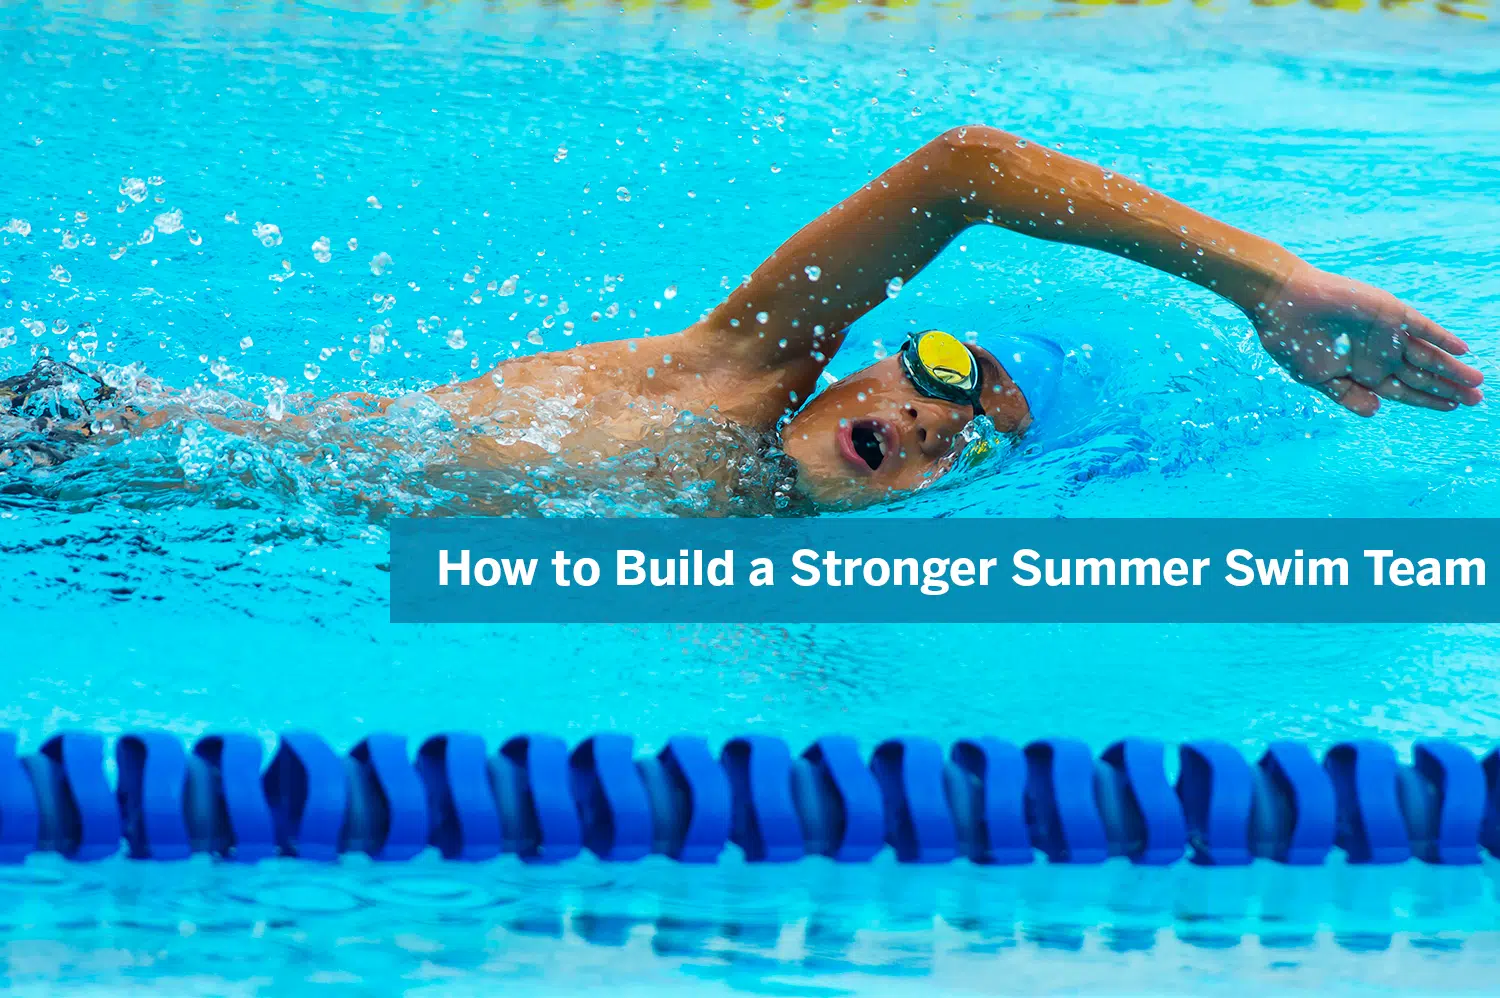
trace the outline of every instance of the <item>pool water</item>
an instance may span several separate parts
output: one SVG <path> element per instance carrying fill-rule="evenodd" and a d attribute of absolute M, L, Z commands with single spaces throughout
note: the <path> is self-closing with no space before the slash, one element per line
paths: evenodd
<path fill-rule="evenodd" d="M 200 406 L 299 405 L 299 393 L 411 390 L 475 375 L 499 359 L 585 340 L 671 332 L 694 320 L 799 225 L 945 127 L 982 120 L 1100 161 L 1332 268 L 1389 288 L 1468 339 L 1490 377 L 1500 348 L 1500 36 L 1479 0 L 1260 6 L 1240 3 L 589 4 L 1 3 L 0 376 L 21 372 L 42 352 L 189 392 Z M 1038 737 L 1219 737 L 1253 753 L 1271 739 L 1450 737 L 1487 752 L 1500 719 L 1495 626 L 889 626 L 394 627 L 387 622 L 386 527 L 330 489 L 350 451 L 310 463 L 191 422 L 49 469 L 10 469 L 0 479 L 2 722 L 31 748 L 59 728 L 275 731 L 308 726 L 344 747 L 369 730 L 587 733 L 628 730 L 648 749 L 674 733 L 778 733 L 801 745 L 818 734 Z M 875 994 L 1019 992 L 1491 991 L 1500 945 L 1495 869 L 1138 870 L 833 868 L 679 870 L 664 864 L 381 868 L 68 866 L 37 861 L 0 874 L 0 976 L 18 993 L 495 992 Z M 1446 415 L 1393 409 L 1362 422 L 1286 381 L 1233 308 L 1123 260 L 975 229 L 859 326 L 834 372 L 852 371 L 930 317 L 1052 337 L 1069 350 L 1063 410 L 1031 449 L 995 471 L 872 511 L 871 516 L 1500 516 L 1495 420 L 1488 406 Z M 376 469 L 402 502 L 426 501 L 409 467 Z"/>

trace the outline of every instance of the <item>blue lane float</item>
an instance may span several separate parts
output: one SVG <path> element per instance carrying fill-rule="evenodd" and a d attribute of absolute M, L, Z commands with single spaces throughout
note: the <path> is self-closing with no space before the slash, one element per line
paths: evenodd
<path fill-rule="evenodd" d="M 1198 741 L 1179 746 L 1176 784 L 1169 781 L 1165 744 L 1125 738 L 1095 756 L 1082 741 L 1054 737 L 1020 746 L 990 737 L 962 739 L 947 749 L 932 739 L 908 737 L 883 741 L 866 756 L 852 737 L 825 735 L 797 755 L 784 740 L 757 734 L 730 740 L 716 757 L 704 738 L 675 736 L 654 756 L 637 756 L 630 735 L 601 732 L 573 747 L 550 735 L 516 735 L 493 751 L 477 733 L 444 733 L 425 740 L 413 754 L 403 736 L 373 733 L 342 755 L 309 731 L 287 733 L 267 759 L 259 740 L 246 734 L 211 734 L 187 749 L 172 735 L 147 731 L 124 734 L 114 742 L 115 786 L 107 778 L 105 739 L 87 731 L 55 734 L 30 755 L 19 754 L 16 735 L 0 731 L 0 863 L 19 863 L 32 853 L 51 852 L 85 863 L 124 852 L 134 860 L 174 861 L 200 852 L 243 864 L 278 855 L 327 863 L 353 851 L 383 862 L 407 861 L 432 849 L 448 860 L 473 862 L 511 854 L 528 863 L 558 863 L 587 851 L 608 862 L 631 862 L 655 854 L 685 863 L 714 863 L 731 843 L 753 864 L 824 856 L 841 863 L 866 863 L 888 849 L 902 863 L 1098 863 L 1117 856 L 1142 865 L 1245 865 L 1258 858 L 1288 865 L 1318 865 L 1340 850 L 1348 863 L 1474 865 L 1484 851 L 1500 857 L 1500 749 L 1480 760 L 1453 742 L 1422 741 L 1405 764 L 1390 746 L 1366 739 L 1334 745 L 1319 759 L 1305 744 L 1276 742 L 1253 764 L 1224 742 Z"/>

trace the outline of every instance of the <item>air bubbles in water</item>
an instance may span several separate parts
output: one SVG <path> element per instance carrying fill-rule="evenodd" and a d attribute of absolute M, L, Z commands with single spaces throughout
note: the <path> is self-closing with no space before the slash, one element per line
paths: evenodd
<path fill-rule="evenodd" d="M 178 209 L 174 209 L 168 212 L 158 215 L 154 220 L 154 224 L 157 230 L 164 234 L 171 234 L 180 231 L 183 226 L 183 219 L 182 212 Z"/>
<path fill-rule="evenodd" d="M 129 198 L 132 202 L 137 203 L 144 201 L 147 195 L 145 182 L 138 178 L 126 177 L 121 180 L 118 190 L 120 194 Z"/>
<path fill-rule="evenodd" d="M 189 230 L 187 236 L 189 243 L 194 246 L 200 246 L 202 243 L 202 236 L 195 230 Z M 89 237 L 85 237 L 87 242 Z"/>
<path fill-rule="evenodd" d="M 820 267 L 815 265 L 810 265 L 804 268 L 804 271 L 809 280 L 815 282 L 819 280 L 822 272 Z"/>
<path fill-rule="evenodd" d="M 528 332 L 526 338 L 528 342 L 538 346 L 543 345 L 544 341 L 541 332 L 539 328 L 534 328 Z"/>
<path fill-rule="evenodd" d="M 463 349 L 466 345 L 466 339 L 462 328 L 455 328 L 447 332 L 446 341 L 448 347 L 454 349 Z"/>
<path fill-rule="evenodd" d="M 372 258 L 369 265 L 372 274 L 376 276 L 381 276 L 385 271 L 394 262 L 388 253 L 382 252 Z"/>
<path fill-rule="evenodd" d="M 1345 332 L 1338 335 L 1333 341 L 1333 347 L 1335 355 L 1341 357 L 1347 356 L 1351 352 L 1352 346 L 1351 340 L 1349 334 Z"/>
<path fill-rule="evenodd" d="M 762 311 L 756 314 L 755 316 L 757 323 L 764 324 L 768 322 L 769 318 L 768 312 Z"/>
<path fill-rule="evenodd" d="M 253 229 L 254 236 L 261 241 L 262 245 L 268 248 L 280 245 L 282 241 L 282 235 L 278 225 L 271 223 L 257 222 Z"/>
<path fill-rule="evenodd" d="M 357 238 L 351 238 L 347 241 L 347 246 L 350 251 L 355 251 L 358 247 L 358 242 Z"/>
<path fill-rule="evenodd" d="M 6 348 L 14 344 L 16 339 L 16 331 L 14 327 L 4 327 L 0 329 L 0 349 Z"/>
<path fill-rule="evenodd" d="M 663 297 L 668 300 L 674 299 L 678 292 L 677 286 L 675 285 L 670 285 L 663 291 Z"/>
<path fill-rule="evenodd" d="M 321 368 L 315 363 L 309 362 L 304 365 L 303 376 L 307 381 L 312 382 L 316 380 L 321 374 Z"/>
<path fill-rule="evenodd" d="M 253 338 L 247 335 L 241 338 L 239 342 L 239 346 L 241 350 L 247 350 L 253 347 L 254 343 Z"/>
<path fill-rule="evenodd" d="M 61 265 L 53 265 L 50 274 L 50 279 L 61 284 L 67 284 L 71 282 L 71 276 L 67 270 Z"/>
<path fill-rule="evenodd" d="M 519 275 L 511 275 L 502 283 L 497 292 L 499 296 L 511 296 L 515 294 Z"/>
<path fill-rule="evenodd" d="M 377 355 L 384 352 L 388 328 L 382 324 L 378 324 L 371 327 L 368 336 L 368 345 L 371 355 Z"/>
<path fill-rule="evenodd" d="M 77 236 L 70 230 L 63 232 L 61 239 L 61 247 L 68 250 L 76 249 L 79 244 Z"/>
<path fill-rule="evenodd" d="M 154 228 L 149 228 L 144 230 L 138 238 L 137 242 L 141 245 L 145 245 L 151 243 L 154 239 L 155 232 Z"/>
<path fill-rule="evenodd" d="M 555 152 L 553 160 L 554 163 L 559 163 L 565 160 L 568 154 L 568 151 L 566 147 L 560 145 Z"/>
<path fill-rule="evenodd" d="M 898 275 L 890 279 L 887 283 L 885 291 L 888 299 L 894 299 L 900 294 L 904 286 L 904 280 Z"/>
<path fill-rule="evenodd" d="M 629 202 L 631 199 L 631 194 L 627 187 L 623 186 L 619 186 L 616 191 L 617 200 L 621 202 Z"/>
<path fill-rule="evenodd" d="M 321 236 L 311 244 L 311 249 L 315 259 L 320 263 L 328 263 L 331 259 L 331 245 L 327 236 Z"/>
<path fill-rule="evenodd" d="M 121 244 L 110 250 L 109 256 L 114 260 L 119 260 L 127 251 L 129 247 L 125 244 Z"/>
<path fill-rule="evenodd" d="M 224 221 L 231 224 L 239 224 L 239 220 L 237 216 L 237 211 L 232 210 L 224 215 Z"/>
<path fill-rule="evenodd" d="M 382 205 L 376 196 L 372 195 L 366 199 L 368 205 L 377 210 L 381 210 L 383 206 Z"/>
<path fill-rule="evenodd" d="M 30 235 L 31 231 L 31 225 L 27 220 L 18 218 L 11 218 L 4 228 L 5 232 L 16 234 L 25 237 Z"/>

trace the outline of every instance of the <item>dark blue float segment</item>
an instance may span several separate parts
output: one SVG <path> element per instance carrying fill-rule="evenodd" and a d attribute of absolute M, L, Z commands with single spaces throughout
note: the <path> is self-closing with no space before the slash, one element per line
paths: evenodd
<path fill-rule="evenodd" d="M 570 772 L 567 746 L 560 738 L 544 735 L 528 735 L 509 739 L 501 749 L 500 756 L 511 765 L 520 807 L 521 835 L 517 850 L 523 861 L 530 863 L 557 863 L 574 858 L 582 849 L 582 827 L 570 787 Z"/>
<path fill-rule="evenodd" d="M 747 860 L 753 862 L 786 862 L 801 859 L 805 849 L 799 816 L 794 806 L 791 793 L 791 753 L 785 742 L 769 736 L 751 735 L 730 740 L 721 752 L 720 764 L 728 778 L 732 801 L 730 841 L 741 847 Z"/>
<path fill-rule="evenodd" d="M 628 734 L 602 733 L 589 738 L 575 748 L 570 758 L 571 783 L 582 826 L 584 845 L 602 859 L 610 861 L 633 861 L 650 854 L 653 836 L 652 810 L 646 788 L 633 759 L 633 740 Z"/>
<path fill-rule="evenodd" d="M 1109 855 L 1108 840 L 1096 801 L 1094 763 L 1086 743 L 1073 739 L 1048 739 L 1031 742 L 1025 749 L 1027 765 L 1026 800 L 1032 843 L 1054 862 L 1079 863 L 1102 863 Z"/>
<path fill-rule="evenodd" d="M 1495 749 L 1484 756 L 1481 765 L 1486 789 L 1484 814 L 1480 828 L 1480 844 L 1493 856 L 1500 859 L 1500 749 Z"/>
<path fill-rule="evenodd" d="M 1470 752 L 1456 744 L 1444 741 L 1423 741 L 1414 745 L 1412 769 L 1423 785 L 1412 789 L 1426 799 L 1420 802 L 1429 806 L 1419 809 L 1419 802 L 1410 799 L 1414 794 L 1401 796 L 1413 854 L 1425 862 L 1446 865 L 1473 865 L 1481 862 L 1478 846 L 1486 804 L 1485 779 L 1481 765 Z M 1426 820 L 1412 820 L 1420 811 Z"/>
<path fill-rule="evenodd" d="M 1325 755 L 1324 764 L 1334 787 L 1337 817 L 1335 843 L 1347 853 L 1349 862 L 1356 864 L 1388 864 L 1404 862 L 1412 855 L 1404 816 L 1398 802 L 1398 763 L 1394 750 L 1387 744 L 1368 739 L 1337 744 Z"/>
<path fill-rule="evenodd" d="M 37 848 L 40 818 L 36 792 L 32 779 L 17 755 L 17 736 L 10 732 L 0 732 L 0 863 L 12 864 L 21 862 Z"/>
<path fill-rule="evenodd" d="M 944 863 L 952 861 L 958 854 L 957 832 L 947 798 L 944 752 L 938 742 L 925 738 L 901 738 L 886 741 L 878 746 L 872 756 L 870 766 L 883 805 L 885 839 L 902 863 Z"/>
<path fill-rule="evenodd" d="M 493 858 L 501 853 L 500 818 L 489 776 L 486 745 L 482 737 L 469 733 L 452 733 L 429 738 L 419 749 L 416 762 L 417 773 L 425 789 L 428 820 L 428 840 L 447 860 L 480 861 Z"/>
<path fill-rule="evenodd" d="M 142 732 L 127 735 L 117 740 L 115 753 L 118 776 L 116 794 L 123 834 L 131 857 L 136 859 L 183 860 L 192 855 L 184 812 L 184 792 L 187 768 L 186 754 L 178 738 L 162 732 Z"/>
<path fill-rule="evenodd" d="M 860 754 L 857 743 L 852 737 L 833 735 L 820 738 L 802 754 L 818 775 L 820 787 L 825 786 L 833 792 L 823 794 L 825 813 L 828 819 L 825 854 L 839 862 L 867 862 L 882 850 L 885 844 L 884 809 L 879 786 Z"/>
<path fill-rule="evenodd" d="M 373 734 L 358 744 L 348 755 L 356 763 L 369 769 L 378 798 L 370 803 L 371 839 L 365 850 L 372 858 L 381 861 L 399 861 L 409 859 L 421 853 L 427 847 L 428 825 L 426 790 L 407 754 L 405 737 L 392 734 Z"/>
<path fill-rule="evenodd" d="M 715 761 L 706 739 L 690 736 L 674 736 L 658 754 L 657 760 L 669 784 L 669 791 L 682 801 L 683 822 L 674 822 L 667 838 L 665 851 L 668 856 L 685 863 L 714 863 L 729 839 L 733 814 L 733 803 L 730 782 L 725 770 Z"/>
<path fill-rule="evenodd" d="M 238 862 L 252 863 L 276 855 L 277 845 L 275 821 L 265 795 L 261 771 L 262 746 L 253 736 L 240 733 L 205 736 L 194 745 L 193 755 L 209 767 L 216 790 L 216 811 L 223 810 L 223 821 L 215 820 L 215 832 L 210 847 L 212 854 Z"/>
<path fill-rule="evenodd" d="M 1250 766 L 1239 752 L 1223 742 L 1201 740 L 1182 745 L 1179 750 L 1179 775 L 1176 791 L 1181 804 L 1194 864 L 1223 866 L 1248 865 L 1252 860 L 1249 837 L 1253 796 L 1253 781 Z"/>
<path fill-rule="evenodd" d="M 1334 844 L 1336 812 L 1334 788 L 1328 774 L 1303 744 L 1277 741 L 1269 746 L 1257 765 L 1253 814 L 1254 842 L 1257 853 L 1288 865 L 1317 865 L 1323 862 Z"/>
<path fill-rule="evenodd" d="M 950 801 L 955 813 L 954 827 L 958 837 L 960 850 L 974 863 L 1005 865 L 1027 864 L 1034 862 L 1034 851 L 1027 816 L 1027 759 L 1018 747 L 990 736 L 956 742 L 950 753 L 950 762 L 960 776 Z"/>
<path fill-rule="evenodd" d="M 272 814 L 279 848 L 284 853 L 306 859 L 327 862 L 337 859 L 345 821 L 348 792 L 344 764 L 321 737 L 307 732 L 291 732 L 283 735 L 277 752 L 262 779 L 263 790 Z"/>
<path fill-rule="evenodd" d="M 43 744 L 39 755 L 50 763 L 51 785 L 49 799 L 55 807 L 54 815 L 55 849 L 66 857 L 78 861 L 93 861 L 113 855 L 119 850 L 121 835 L 120 815 L 103 769 L 104 758 L 103 739 L 95 734 L 74 732 L 55 736 Z"/>
<path fill-rule="evenodd" d="M 1131 738 L 1111 744 L 1101 755 L 1100 760 L 1116 774 L 1123 791 L 1123 815 L 1125 826 L 1126 855 L 1135 863 L 1142 865 L 1168 865 L 1180 859 L 1185 851 L 1187 838 L 1186 825 L 1179 801 L 1166 775 L 1164 745 L 1152 740 Z"/>

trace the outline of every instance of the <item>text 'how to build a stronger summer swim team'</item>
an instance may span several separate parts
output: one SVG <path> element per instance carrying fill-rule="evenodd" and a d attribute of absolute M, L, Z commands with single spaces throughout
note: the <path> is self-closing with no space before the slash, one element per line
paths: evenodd
<path fill-rule="evenodd" d="M 1489 573 L 1500 560 L 1500 543 L 1482 523 L 1457 520 L 880 520 L 829 517 L 806 520 L 402 520 L 392 525 L 392 619 L 397 622 L 750 622 L 1049 621 L 1269 622 L 1500 621 Z"/>

